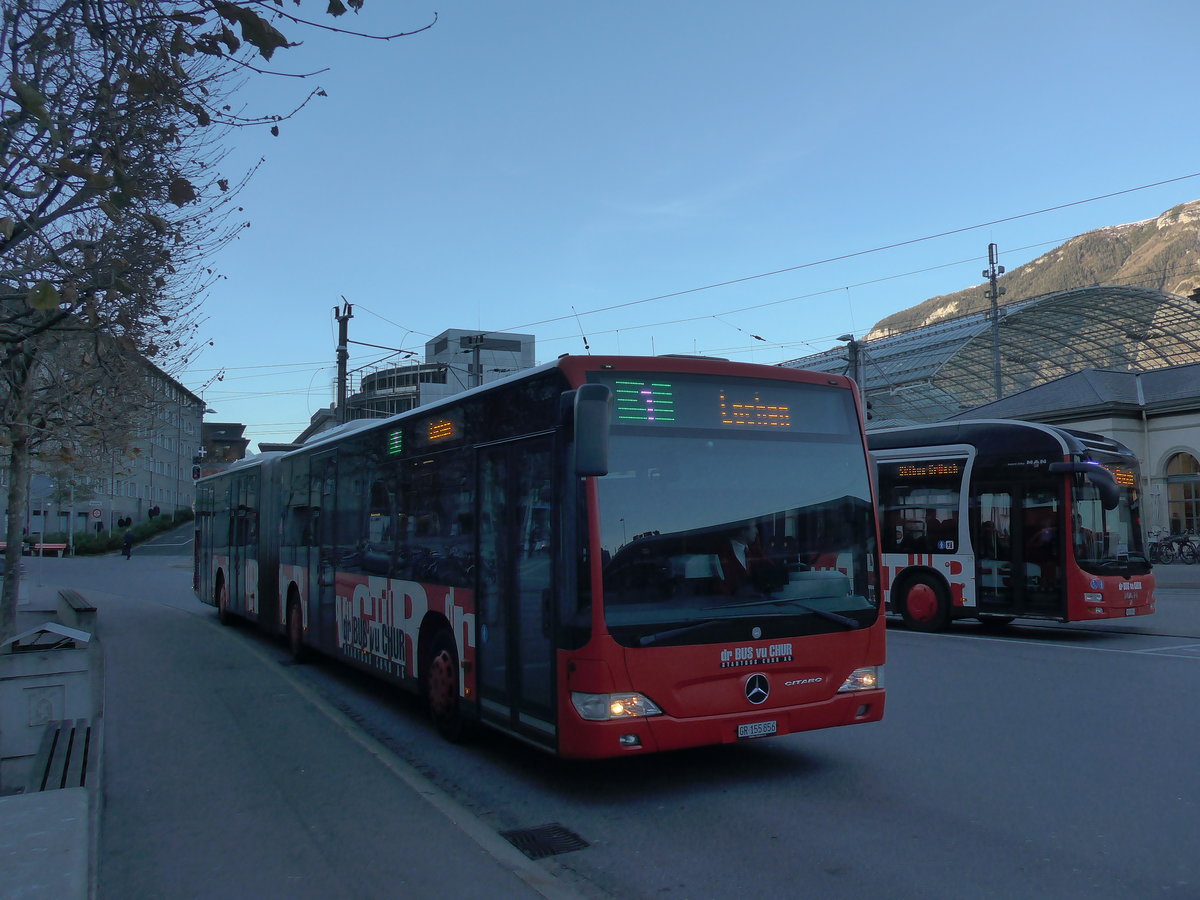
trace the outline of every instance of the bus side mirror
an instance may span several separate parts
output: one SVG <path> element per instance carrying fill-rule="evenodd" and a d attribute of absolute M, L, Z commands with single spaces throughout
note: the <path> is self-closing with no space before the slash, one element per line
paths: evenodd
<path fill-rule="evenodd" d="M 609 432 L 613 405 L 613 395 L 607 386 L 598 384 L 584 384 L 575 391 L 573 412 L 576 474 L 580 476 L 602 476 L 608 473 Z"/>
<path fill-rule="evenodd" d="M 1054 462 L 1049 464 L 1048 468 L 1051 473 L 1067 473 L 1084 474 L 1087 478 L 1097 489 L 1104 509 L 1109 510 L 1115 509 L 1119 506 L 1120 491 L 1112 474 L 1106 469 L 1095 463 L 1079 462 Z"/>
<path fill-rule="evenodd" d="M 1107 470 L 1100 468 L 1087 473 L 1087 477 L 1097 488 L 1101 498 L 1102 506 L 1107 510 L 1115 510 L 1119 504 L 1120 492 L 1114 478 Z"/>

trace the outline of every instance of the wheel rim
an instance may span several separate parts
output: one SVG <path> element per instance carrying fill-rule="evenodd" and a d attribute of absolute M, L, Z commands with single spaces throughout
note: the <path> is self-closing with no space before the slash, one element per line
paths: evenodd
<path fill-rule="evenodd" d="M 936 592 L 930 585 L 919 583 L 910 587 L 907 592 L 905 602 L 910 618 L 917 622 L 926 623 L 933 621 L 937 615 L 938 599 Z"/>
<path fill-rule="evenodd" d="M 457 679 L 453 659 L 449 651 L 443 648 L 435 654 L 430 663 L 428 684 L 429 702 L 434 715 L 439 718 L 445 718 L 453 711 L 457 698 Z"/>

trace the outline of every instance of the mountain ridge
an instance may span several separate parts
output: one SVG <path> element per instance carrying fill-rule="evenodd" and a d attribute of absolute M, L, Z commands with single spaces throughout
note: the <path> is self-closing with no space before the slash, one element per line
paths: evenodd
<path fill-rule="evenodd" d="M 1000 276 L 997 284 L 1006 291 L 1000 302 L 1004 305 L 1063 290 L 1101 284 L 1136 285 L 1186 295 L 1200 287 L 1200 199 L 1176 205 L 1154 217 L 1131 223 L 1104 226 L 1073 237 L 1050 251 Z M 986 297 L 987 281 L 953 293 L 936 296 L 880 319 L 864 338 L 870 340 L 990 309 L 990 302 Z"/>

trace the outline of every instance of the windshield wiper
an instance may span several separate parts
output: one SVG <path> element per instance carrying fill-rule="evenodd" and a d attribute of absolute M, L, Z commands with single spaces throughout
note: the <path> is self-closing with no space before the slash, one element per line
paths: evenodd
<path fill-rule="evenodd" d="M 710 625 L 728 620 L 715 618 L 698 621 L 688 625 L 666 630 L 652 634 L 643 636 L 638 639 L 639 646 L 649 646 L 660 641 L 684 635 L 704 628 Z"/>
<path fill-rule="evenodd" d="M 830 611 L 810 606 L 795 599 L 789 598 L 773 598 L 766 594 L 757 599 L 744 601 L 738 603 L 707 607 L 711 609 L 722 608 L 726 609 L 757 605 L 779 605 L 787 603 L 793 604 L 808 612 L 837 623 L 851 629 L 856 629 L 860 627 L 860 623 L 855 619 Z"/>

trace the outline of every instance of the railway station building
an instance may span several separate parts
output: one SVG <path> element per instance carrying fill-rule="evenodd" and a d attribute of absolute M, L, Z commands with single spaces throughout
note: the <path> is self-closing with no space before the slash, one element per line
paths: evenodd
<path fill-rule="evenodd" d="M 1129 446 L 1139 456 L 1145 501 L 1144 524 L 1149 529 L 1200 529 L 1200 291 L 1187 296 L 1141 287 L 1095 286 L 1058 292 L 1002 306 L 996 320 L 986 311 L 899 333 L 857 339 L 847 334 L 841 347 L 785 362 L 785 366 L 849 375 L 858 381 L 869 409 L 868 428 L 968 418 L 1008 418 L 1047 423 L 1104 434 Z"/>

